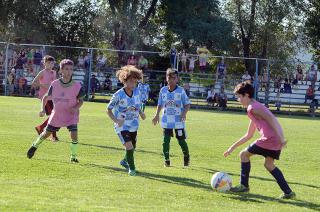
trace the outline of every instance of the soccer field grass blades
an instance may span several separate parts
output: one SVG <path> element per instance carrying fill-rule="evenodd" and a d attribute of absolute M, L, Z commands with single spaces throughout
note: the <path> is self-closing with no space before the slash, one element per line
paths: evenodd
<path fill-rule="evenodd" d="M 27 156 L 30 160 L 34 155 L 34 154 L 37 149 L 36 147 L 32 146 L 31 146 L 27 153 Z"/>
<path fill-rule="evenodd" d="M 240 184 L 240 185 L 233 187 L 229 190 L 232 192 L 238 193 L 245 192 L 249 192 L 249 187 L 243 186 L 245 185 Z"/>
<path fill-rule="evenodd" d="M 293 192 L 288 193 L 290 194 L 285 194 L 285 193 L 280 196 L 279 198 L 282 199 L 294 199 L 296 196 L 297 195 Z"/>

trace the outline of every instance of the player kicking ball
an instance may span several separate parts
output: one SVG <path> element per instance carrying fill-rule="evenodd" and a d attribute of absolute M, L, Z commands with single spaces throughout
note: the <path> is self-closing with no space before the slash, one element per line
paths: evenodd
<path fill-rule="evenodd" d="M 182 150 L 184 157 L 184 166 L 189 166 L 190 160 L 188 145 L 186 141 L 187 136 L 186 135 L 185 126 L 186 116 L 191 104 L 189 99 L 185 91 L 182 87 L 178 86 L 179 79 L 178 72 L 170 68 L 166 71 L 166 78 L 168 85 L 164 87 L 160 90 L 157 109 L 156 114 L 152 121 L 155 126 L 159 121 L 159 115 L 162 109 L 161 126 L 163 129 L 163 152 L 165 161 L 164 164 L 165 167 L 170 167 L 170 160 L 169 156 L 170 142 L 172 136 L 173 138 L 173 131 L 175 131 L 175 135 Z"/>
<path fill-rule="evenodd" d="M 253 99 L 254 89 L 252 85 L 248 82 L 244 82 L 237 85 L 235 89 L 235 93 L 238 97 L 238 101 L 246 108 L 250 121 L 247 133 L 224 152 L 224 156 L 226 157 L 232 153 L 237 147 L 245 143 L 253 137 L 255 131 L 258 130 L 261 136 L 259 139 L 258 139 L 247 148 L 240 152 L 241 164 L 241 174 L 240 185 L 229 189 L 233 192 L 249 192 L 249 176 L 251 167 L 250 158 L 255 155 L 260 155 L 265 157 L 264 166 L 276 180 L 283 193 L 279 198 L 287 199 L 291 199 L 295 197 L 295 193 L 291 190 L 280 169 L 275 166 L 274 161 L 279 159 L 282 148 L 286 146 L 286 142 L 281 125 L 273 114 L 264 105 Z"/>

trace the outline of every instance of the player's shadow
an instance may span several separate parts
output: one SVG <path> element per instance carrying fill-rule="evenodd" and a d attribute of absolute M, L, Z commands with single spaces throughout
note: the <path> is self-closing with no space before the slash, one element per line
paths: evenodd
<path fill-rule="evenodd" d="M 288 181 L 289 186 L 291 184 L 303 186 L 317 189 L 320 189 L 320 187 L 315 185 L 307 184 L 298 182 L 294 182 Z M 265 181 L 275 182 L 275 180 L 273 179 L 261 177 L 255 176 L 251 176 L 250 174 L 250 178 L 256 179 L 260 180 Z M 200 167 L 198 168 L 204 170 L 205 170 L 209 173 L 211 173 L 220 172 L 217 170 L 211 169 Z M 234 176 L 239 176 L 239 174 L 231 173 L 228 172 L 229 175 Z"/>
<path fill-rule="evenodd" d="M 204 189 L 210 191 L 212 190 L 210 186 L 200 181 L 189 178 L 172 176 L 157 174 L 150 173 L 148 172 L 138 171 L 137 174 L 138 177 L 142 177 L 151 180 L 159 181 L 161 182 L 179 185 L 198 188 Z M 118 172 L 127 172 L 127 170 L 120 168 L 109 166 L 93 164 L 86 164 L 89 166 L 93 167 L 97 167 L 106 169 Z"/>
<path fill-rule="evenodd" d="M 318 211 L 320 210 L 320 205 L 318 204 L 297 199 L 288 200 L 284 200 L 268 196 L 260 195 L 262 194 L 244 193 L 227 193 L 228 197 L 232 199 L 257 203 L 280 202 L 278 203 L 286 204 L 299 207 L 306 208 L 313 210 Z"/>

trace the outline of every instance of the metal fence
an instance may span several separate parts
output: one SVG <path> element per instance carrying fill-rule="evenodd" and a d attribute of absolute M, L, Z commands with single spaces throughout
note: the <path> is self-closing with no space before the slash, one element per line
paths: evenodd
<path fill-rule="evenodd" d="M 269 106 L 273 110 L 294 113 L 309 113 L 313 115 L 317 115 L 318 100 L 320 100 L 319 75 L 312 78 L 311 62 L 281 61 L 257 58 L 249 58 L 193 54 L 189 54 L 181 52 L 174 54 L 160 52 L 129 50 L 120 50 L 101 48 L 58 46 L 35 44 L 19 44 L 0 42 L 0 71 L 1 95 L 26 96 L 37 97 L 37 89 L 30 86 L 36 74 L 44 67 L 41 60 L 44 55 L 50 55 L 56 58 L 57 62 L 65 58 L 75 61 L 75 67 L 73 79 L 81 82 L 87 93 L 87 100 L 94 101 L 108 101 L 110 97 L 121 85 L 114 74 L 122 65 L 131 64 L 143 70 L 145 77 L 151 88 L 149 104 L 155 103 L 161 86 L 165 85 L 165 70 L 169 67 L 177 69 L 180 74 L 180 85 L 184 87 L 192 100 L 194 107 L 199 107 L 217 109 L 234 109 L 241 108 L 234 95 L 233 90 L 236 84 L 245 80 L 251 80 L 255 88 L 255 98 Z M 314 89 L 314 95 L 306 97 L 308 89 Z M 58 63 L 55 68 L 58 72 Z M 301 70 L 297 69 L 301 65 Z"/>

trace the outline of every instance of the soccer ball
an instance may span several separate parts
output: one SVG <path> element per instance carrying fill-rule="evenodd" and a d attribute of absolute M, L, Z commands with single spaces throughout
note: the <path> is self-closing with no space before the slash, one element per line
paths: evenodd
<path fill-rule="evenodd" d="M 229 190 L 230 190 L 231 186 L 232 186 L 232 182 L 231 177 L 227 174 L 223 172 L 218 172 L 214 174 L 211 179 L 211 187 L 215 190 L 219 192 L 225 192 Z"/>

